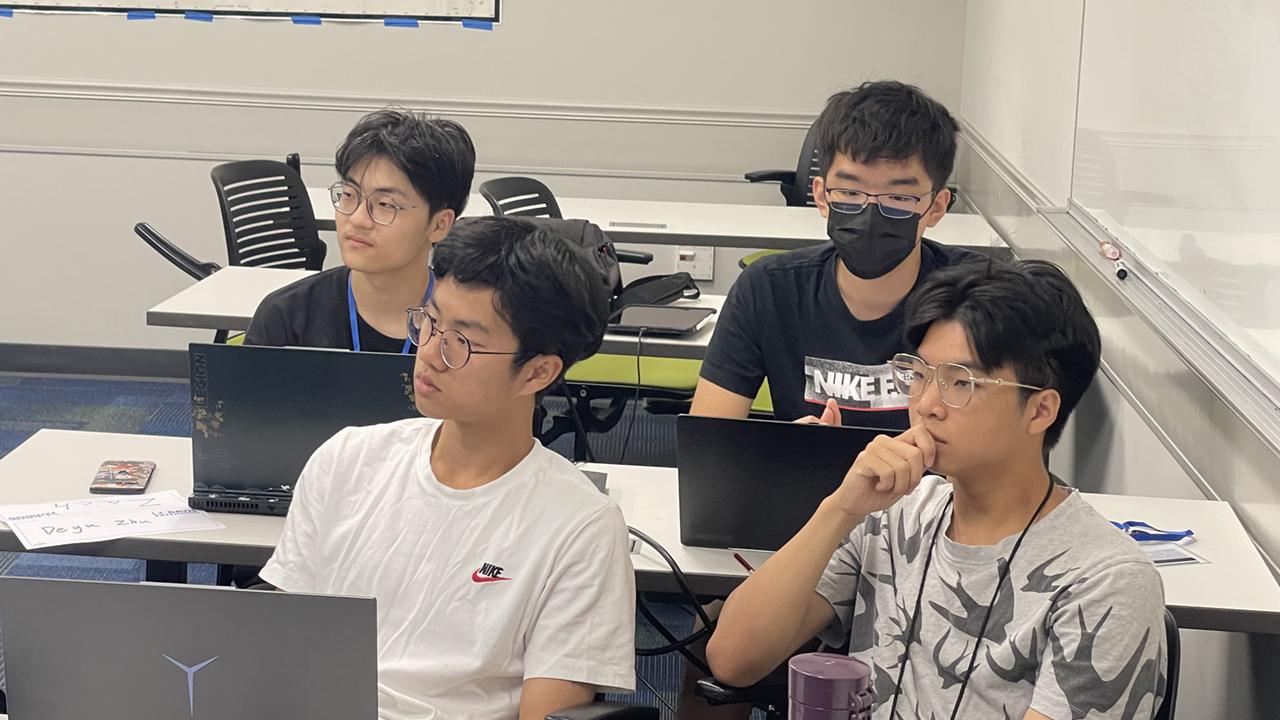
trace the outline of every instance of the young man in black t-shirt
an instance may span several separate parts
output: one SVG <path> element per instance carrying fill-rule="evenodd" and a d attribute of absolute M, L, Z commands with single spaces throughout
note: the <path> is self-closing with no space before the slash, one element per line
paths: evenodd
<path fill-rule="evenodd" d="M 692 410 L 693 414 L 745 418 L 763 380 L 769 381 L 776 418 L 790 421 L 822 413 L 822 421 L 901 430 L 907 428 L 907 399 L 895 390 L 887 362 L 903 349 L 903 309 L 907 295 L 932 271 L 977 256 L 922 239 L 945 214 L 951 195 L 945 184 L 954 166 L 957 124 L 946 108 L 913 86 L 883 80 L 834 95 L 815 123 L 821 174 L 813 180 L 813 197 L 827 223 L 831 242 L 763 259 L 748 268 L 731 289 L 704 360 Z"/>
<path fill-rule="evenodd" d="M 467 131 L 457 123 L 406 111 L 384 110 L 367 115 L 353 128 L 337 152 L 335 166 L 341 180 L 331 187 L 342 265 L 294 283 L 267 296 L 257 309 L 245 339 L 246 345 L 321 347 L 408 354 L 406 308 L 424 305 L 431 285 L 429 257 L 432 246 L 443 239 L 465 207 L 474 174 L 475 150 Z"/>

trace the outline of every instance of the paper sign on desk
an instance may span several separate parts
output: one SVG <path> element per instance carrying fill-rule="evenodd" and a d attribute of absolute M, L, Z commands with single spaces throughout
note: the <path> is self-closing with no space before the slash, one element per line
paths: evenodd
<path fill-rule="evenodd" d="M 0 520 L 6 523 L 25 548 L 32 550 L 64 545 L 97 542 L 135 536 L 201 530 L 220 529 L 225 527 L 203 511 L 190 508 L 186 500 L 175 491 L 125 497 L 98 498 L 19 505 L 0 506 Z"/>

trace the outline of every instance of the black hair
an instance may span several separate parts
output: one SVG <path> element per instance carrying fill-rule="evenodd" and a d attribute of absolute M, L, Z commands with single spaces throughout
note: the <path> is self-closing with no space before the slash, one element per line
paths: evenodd
<path fill-rule="evenodd" d="M 518 354 L 512 358 L 516 367 L 541 354 L 560 356 L 566 372 L 575 362 L 595 354 L 601 345 L 609 314 L 609 294 L 595 267 L 585 253 L 547 229 L 526 220 L 507 217 L 480 217 L 461 219 L 434 249 L 432 268 L 438 279 L 452 278 L 459 284 L 494 289 L 494 308 L 512 330 L 518 341 Z"/>
<path fill-rule="evenodd" d="M 1009 262 L 994 259 L 969 262 L 934 271 L 910 297 L 906 307 L 906 337 L 909 347 L 918 348 L 930 326 L 940 321 L 956 321 L 964 328 L 983 372 L 1009 366 L 1020 383 L 1057 390 L 1062 399 L 1057 419 L 1045 432 L 1045 449 L 1053 448 L 1059 440 L 1069 416 L 1093 380 L 1100 363 L 1101 342 L 1098 327 L 1075 286 L 1059 267 L 1049 262 L 1032 260 Z M 1034 391 L 1023 390 L 1024 401 Z"/>
<path fill-rule="evenodd" d="M 895 81 L 865 82 L 856 88 L 833 95 L 815 122 L 816 140 L 821 175 L 825 178 L 837 153 L 843 154 L 862 164 L 884 159 L 902 161 L 919 155 L 935 192 L 941 190 L 950 176 L 955 164 L 957 124 L 947 108 L 914 86 Z"/>
<path fill-rule="evenodd" d="M 475 165 L 475 149 L 469 134 L 460 124 L 449 120 L 434 118 L 422 113 L 396 109 L 385 109 L 364 116 L 350 132 L 336 153 L 335 167 L 340 177 L 346 179 L 357 166 L 376 157 L 385 157 L 406 175 L 417 192 L 428 204 L 431 215 L 448 207 L 461 216 L 471 189 Z"/>

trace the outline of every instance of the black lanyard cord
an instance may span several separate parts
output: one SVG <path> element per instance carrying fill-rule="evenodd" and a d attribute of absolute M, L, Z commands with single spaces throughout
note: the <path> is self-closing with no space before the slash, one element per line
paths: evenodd
<path fill-rule="evenodd" d="M 1005 566 L 999 573 L 995 589 L 989 602 L 955 703 L 950 718 L 955 720 L 964 698 L 968 683 L 974 670 L 981 644 L 1000 590 L 1011 571 L 1013 561 L 1032 525 L 1043 510 L 1052 495 L 1055 482 L 1050 478 L 1046 493 L 1015 542 Z M 889 716 L 891 720 L 897 718 L 896 708 L 909 658 L 910 649 L 917 626 L 925 584 L 940 529 L 954 498 L 954 494 L 947 500 L 932 536 L 921 578 L 920 586 L 915 603 L 905 642 L 903 659 L 899 672 Z"/>

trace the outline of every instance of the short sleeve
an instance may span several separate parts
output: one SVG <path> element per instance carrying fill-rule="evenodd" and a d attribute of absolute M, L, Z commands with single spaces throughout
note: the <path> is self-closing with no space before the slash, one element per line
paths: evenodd
<path fill-rule="evenodd" d="M 245 336 L 243 344 L 250 346 L 282 347 L 299 344 L 290 338 L 287 319 L 282 305 L 274 294 L 264 299 L 255 312 Z"/>
<path fill-rule="evenodd" d="M 559 553 L 537 601 L 524 655 L 524 679 L 547 678 L 593 685 L 603 692 L 632 692 L 635 686 L 635 580 L 628 549 L 626 525 L 617 506 L 611 504 L 590 517 L 569 539 Z"/>
<path fill-rule="evenodd" d="M 1114 564 L 1071 586 L 1059 597 L 1048 619 L 1049 641 L 1042 657 L 1031 708 L 1050 718 L 1088 717 L 1092 719 L 1151 718 L 1164 695 L 1167 675 L 1167 645 L 1165 633 L 1163 587 L 1157 571 L 1151 563 L 1133 560 Z"/>
<path fill-rule="evenodd" d="M 819 580 L 816 590 L 831 606 L 835 612 L 835 618 L 819 635 L 819 639 L 829 646 L 838 647 L 843 645 L 850 639 L 851 627 L 862 564 L 863 546 L 870 527 L 882 522 L 882 513 L 875 513 L 864 519 L 836 550 Z"/>
<path fill-rule="evenodd" d="M 315 451 L 306 464 L 296 484 L 280 540 L 271 558 L 259 574 L 265 580 L 281 590 L 308 593 L 324 592 L 320 580 L 322 563 L 318 557 L 322 549 L 320 529 L 328 486 L 333 480 L 333 459 L 336 454 L 336 446 L 346 430 L 340 432 Z"/>
<path fill-rule="evenodd" d="M 738 395 L 749 398 L 755 397 L 766 375 L 761 333 L 769 325 L 757 310 L 760 292 L 765 278 L 760 267 L 753 265 L 742 274 L 731 288 L 715 325 L 715 329 L 701 365 L 700 377 Z"/>

